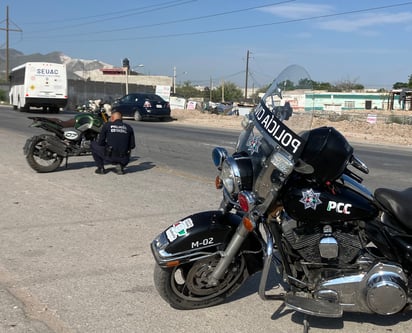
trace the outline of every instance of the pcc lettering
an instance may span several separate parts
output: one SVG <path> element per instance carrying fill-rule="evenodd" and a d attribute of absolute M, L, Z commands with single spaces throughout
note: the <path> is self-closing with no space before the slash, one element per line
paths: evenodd
<path fill-rule="evenodd" d="M 338 213 L 344 214 L 348 215 L 351 214 L 350 209 L 352 206 L 352 204 L 338 202 L 332 201 L 330 201 L 328 202 L 327 211 L 335 211 Z"/>

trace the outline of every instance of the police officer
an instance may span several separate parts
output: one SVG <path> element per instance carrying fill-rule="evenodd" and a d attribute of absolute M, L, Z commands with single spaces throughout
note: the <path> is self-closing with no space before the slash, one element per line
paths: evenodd
<path fill-rule="evenodd" d="M 92 150 L 92 154 L 97 166 L 95 173 L 100 174 L 105 174 L 104 163 L 106 162 L 116 164 L 116 170 L 117 174 L 124 174 L 124 167 L 129 163 L 131 150 L 135 148 L 135 138 L 133 129 L 130 125 L 126 124 L 122 121 L 122 114 L 118 111 L 114 111 L 110 117 L 110 121 L 104 124 L 100 133 L 98 141 L 94 141 L 91 146 Z"/>

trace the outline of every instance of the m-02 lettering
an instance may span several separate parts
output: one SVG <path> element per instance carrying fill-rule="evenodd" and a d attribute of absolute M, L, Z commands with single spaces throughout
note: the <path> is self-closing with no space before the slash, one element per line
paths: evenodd
<path fill-rule="evenodd" d="M 196 241 L 192 242 L 191 248 L 197 248 L 206 246 L 214 244 L 214 239 L 213 237 L 209 237 L 199 241 Z"/>

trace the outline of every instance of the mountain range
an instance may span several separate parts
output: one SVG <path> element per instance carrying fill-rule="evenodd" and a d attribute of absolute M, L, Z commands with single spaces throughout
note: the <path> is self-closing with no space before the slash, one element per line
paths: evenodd
<path fill-rule="evenodd" d="M 35 54 L 26 55 L 19 51 L 14 49 L 9 49 L 9 70 L 26 62 L 50 62 L 66 64 L 68 79 L 78 79 L 79 77 L 76 73 L 80 73 L 86 71 L 91 71 L 103 68 L 112 68 L 115 66 L 96 60 L 75 59 L 58 51 L 46 54 L 35 53 Z M 6 49 L 0 49 L 0 72 L 5 74 L 6 68 Z"/>

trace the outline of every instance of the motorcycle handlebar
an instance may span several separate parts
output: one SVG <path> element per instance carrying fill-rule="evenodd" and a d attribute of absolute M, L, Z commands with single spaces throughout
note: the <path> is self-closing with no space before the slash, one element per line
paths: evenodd
<path fill-rule="evenodd" d="M 358 170 L 366 174 L 370 173 L 369 172 L 369 169 L 365 163 L 356 156 L 354 155 L 353 154 L 349 161 L 349 164 L 356 168 Z M 363 183 L 363 178 L 353 172 L 346 167 L 343 173 L 355 180 L 359 183 Z"/>
<path fill-rule="evenodd" d="M 353 154 L 349 162 L 351 165 L 360 171 L 366 174 L 370 173 L 369 172 L 369 169 L 365 163 L 356 156 L 354 155 Z"/>
<path fill-rule="evenodd" d="M 363 182 L 363 178 L 353 172 L 347 168 L 346 167 L 343 173 L 345 174 L 359 183 L 362 183 Z"/>

